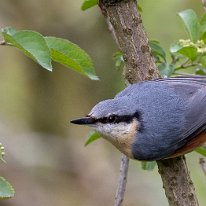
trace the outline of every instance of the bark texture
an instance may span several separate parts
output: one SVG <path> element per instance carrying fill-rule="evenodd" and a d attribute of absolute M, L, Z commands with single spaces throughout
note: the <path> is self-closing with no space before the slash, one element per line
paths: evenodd
<path fill-rule="evenodd" d="M 184 156 L 180 156 L 182 157 L 179 157 L 167 160 L 162 160 L 157 162 L 158 164 L 159 172 L 162 178 L 163 184 L 168 201 L 171 206 L 195 206 L 199 204 L 195 195 L 195 190 L 192 182 L 190 176 Z"/>
<path fill-rule="evenodd" d="M 202 170 L 206 176 L 206 163 L 204 158 L 200 158 L 199 161 L 200 167 L 201 165 Z"/>
<path fill-rule="evenodd" d="M 143 28 L 141 16 L 137 10 L 136 1 L 132 0 L 99 0 L 99 5 L 103 14 L 108 22 L 110 30 L 111 30 L 121 51 L 122 51 L 125 62 L 124 75 L 126 80 L 130 83 L 134 83 L 140 81 L 157 78 L 160 77 L 159 73 L 157 69 L 148 44 L 148 39 Z M 198 204 L 195 194 L 194 188 L 191 180 L 189 174 L 186 163 L 184 157 L 180 157 L 178 158 L 170 159 L 157 162 L 159 168 L 159 172 L 162 178 L 163 184 L 168 201 L 170 206 L 197 206 Z M 117 205 L 115 201 L 115 206 L 120 206 L 123 199 L 121 196 L 121 201 Z M 120 178 L 122 175 L 124 180 L 126 173 L 122 174 L 120 172 Z M 120 193 L 118 194 L 122 195 L 125 193 Z M 126 189 L 124 187 L 123 191 Z M 128 164 L 125 166 L 128 167 Z"/>
<path fill-rule="evenodd" d="M 115 37 L 123 54 L 125 65 L 124 74 L 125 78 L 129 83 L 133 83 L 139 81 L 151 79 L 160 77 L 158 72 L 155 67 L 155 63 L 153 58 L 151 54 L 151 51 L 148 45 L 148 39 L 146 35 L 143 27 L 141 18 L 136 8 L 136 2 L 132 0 L 124 1 L 118 0 L 118 1 L 100 0 L 99 3 L 101 9 L 104 15 L 111 24 L 113 28 Z"/>

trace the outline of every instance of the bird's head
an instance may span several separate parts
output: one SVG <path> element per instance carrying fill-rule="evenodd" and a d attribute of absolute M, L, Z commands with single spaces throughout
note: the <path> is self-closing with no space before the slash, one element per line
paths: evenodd
<path fill-rule="evenodd" d="M 93 129 L 101 134 L 104 138 L 108 140 L 118 148 L 122 152 L 126 154 L 127 156 L 132 157 L 132 153 L 131 148 L 133 142 L 140 125 L 140 115 L 138 111 L 133 110 L 131 101 L 128 108 L 128 99 L 124 98 L 117 98 L 115 99 L 111 99 L 103 101 L 94 106 L 90 113 L 85 117 L 77 119 L 71 121 L 71 123 L 82 125 L 86 125 L 93 128 Z"/>

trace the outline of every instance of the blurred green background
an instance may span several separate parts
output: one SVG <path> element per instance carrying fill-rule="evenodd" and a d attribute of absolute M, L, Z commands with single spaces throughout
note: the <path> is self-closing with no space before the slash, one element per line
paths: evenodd
<path fill-rule="evenodd" d="M 0 0 L 0 27 L 10 26 L 17 29 L 28 29 L 35 30 L 45 35 L 51 35 L 68 39 L 77 44 L 88 52 L 93 60 L 96 71 L 101 81 L 92 81 L 60 65 L 54 64 L 55 70 L 51 73 L 41 68 L 34 62 L 26 57 L 15 48 L 0 46 L 0 140 L 6 148 L 6 164 L 1 163 L 0 175 L 6 177 L 12 184 L 16 191 L 15 197 L 9 200 L 0 201 L 1 206 L 67 206 L 98 206 L 113 205 L 121 155 L 113 146 L 103 140 L 99 140 L 84 148 L 85 139 L 90 129 L 69 124 L 69 120 L 87 114 L 93 105 L 102 99 L 111 98 L 125 86 L 121 71 L 115 70 L 112 56 L 118 49 L 113 41 L 103 17 L 97 6 L 84 12 L 79 9 L 83 0 Z M 166 50 L 171 43 L 186 36 L 182 23 L 177 15 L 179 11 L 190 8 L 196 11 L 200 17 L 204 12 L 200 1 L 184 0 L 159 0 L 153 1 L 141 0 L 143 22 L 149 38 L 159 40 Z M 124 206 L 162 206 L 167 205 L 157 167 L 153 172 L 143 171 L 139 162 L 130 161 L 129 175 Z M 201 205 L 206 205 L 206 178 L 198 165 L 199 155 L 192 153 L 187 156 L 189 168 L 196 187 L 196 191 Z"/>

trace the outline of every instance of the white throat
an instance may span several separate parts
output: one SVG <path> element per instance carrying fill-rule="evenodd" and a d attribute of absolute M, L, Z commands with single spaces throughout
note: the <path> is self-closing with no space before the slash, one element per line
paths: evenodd
<path fill-rule="evenodd" d="M 137 132 L 138 122 L 135 118 L 132 122 L 128 123 L 125 122 L 115 123 L 114 124 L 110 123 L 102 124 L 104 123 L 98 123 L 95 125 L 91 125 L 95 130 L 101 134 L 102 134 L 103 138 L 107 139 L 109 141 L 114 145 L 123 153 L 128 156 L 128 157 L 133 158 L 131 147 Z"/>

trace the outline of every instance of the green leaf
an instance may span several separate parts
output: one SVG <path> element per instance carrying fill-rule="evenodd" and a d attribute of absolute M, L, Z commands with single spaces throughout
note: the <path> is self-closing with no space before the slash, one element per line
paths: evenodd
<path fill-rule="evenodd" d="M 13 188 L 9 182 L 2 177 L 0 177 L 0 199 L 5 199 L 10 198 L 14 196 L 15 192 Z"/>
<path fill-rule="evenodd" d="M 67 40 L 59 38 L 53 37 L 45 37 L 46 42 L 49 48 L 50 48 L 51 56 L 52 60 L 53 60 L 65 66 L 70 68 L 79 73 L 85 75 L 91 79 L 94 80 L 98 80 L 98 78 L 95 73 L 94 70 L 92 62 L 90 58 L 87 53 L 78 46 L 75 44 Z"/>
<path fill-rule="evenodd" d="M 206 56 L 205 55 L 200 58 L 200 62 L 202 65 L 202 66 L 206 68 Z"/>
<path fill-rule="evenodd" d="M 193 61 L 197 58 L 198 53 L 197 52 L 197 48 L 196 48 L 192 46 L 185 46 L 185 47 L 177 43 L 173 44 L 172 44 L 170 48 L 170 51 L 173 53 L 178 53 L 185 56 L 186 57 Z"/>
<path fill-rule="evenodd" d="M 201 40 L 203 40 L 206 45 L 206 32 L 201 35 Z"/>
<path fill-rule="evenodd" d="M 0 143 L 0 161 L 1 159 L 4 163 L 5 161 L 3 158 L 5 154 L 4 145 L 3 147 L 2 143 Z"/>
<path fill-rule="evenodd" d="M 201 38 L 204 42 L 205 44 L 206 40 L 206 12 L 201 19 L 200 22 L 200 40 Z"/>
<path fill-rule="evenodd" d="M 40 34 L 36 32 L 28 30 L 25 30 L 17 31 L 9 27 L 8 27 L 1 29 L 4 39 L 7 43 L 19 49 L 26 55 L 31 58 L 39 64 L 44 68 L 50 71 L 52 71 L 52 67 L 51 63 L 50 52 L 45 40 L 44 41 L 44 37 Z"/>
<path fill-rule="evenodd" d="M 205 25 L 206 27 L 206 12 L 202 17 L 200 21 L 200 25 Z"/>
<path fill-rule="evenodd" d="M 94 132 L 92 132 L 89 134 L 85 143 L 85 146 L 89 145 L 89 144 L 98 139 L 101 137 L 99 133 L 92 131 Z"/>
<path fill-rule="evenodd" d="M 118 70 L 119 69 L 124 65 L 124 61 L 122 52 L 119 51 L 113 54 L 113 58 L 115 61 L 115 66 Z"/>
<path fill-rule="evenodd" d="M 170 47 L 170 51 L 171 53 L 175 53 L 179 51 L 179 50 L 183 48 L 183 46 L 178 43 L 173 43 Z"/>
<path fill-rule="evenodd" d="M 193 47 L 189 46 L 188 47 L 184 47 L 178 51 L 178 53 L 183 55 L 187 57 L 191 60 L 194 61 L 197 57 L 197 49 Z"/>
<path fill-rule="evenodd" d="M 193 10 L 189 9 L 187 10 L 185 10 L 179 13 L 179 15 L 181 18 L 185 26 L 190 38 L 193 42 L 195 42 L 199 39 L 200 25 L 196 14 Z"/>
<path fill-rule="evenodd" d="M 162 47 L 160 46 L 158 41 L 151 40 L 150 42 L 149 40 L 149 45 L 152 51 L 152 53 L 154 57 L 159 57 L 157 56 L 161 57 L 165 62 L 166 60 L 166 54 Z"/>
<path fill-rule="evenodd" d="M 206 12 L 202 17 L 200 21 L 200 27 L 201 37 L 206 31 Z"/>
<path fill-rule="evenodd" d="M 196 68 L 195 70 L 195 74 L 198 75 L 206 75 L 206 69 L 204 68 Z"/>
<path fill-rule="evenodd" d="M 88 9 L 96 5 L 97 5 L 98 1 L 99 0 L 84 0 L 84 1 L 81 6 L 81 8 L 83 11 Z"/>
<path fill-rule="evenodd" d="M 196 149 L 195 150 L 195 151 L 204 156 L 206 156 L 206 147 L 200 147 Z"/>
<path fill-rule="evenodd" d="M 142 161 L 141 163 L 142 167 L 143 170 L 147 170 L 150 171 L 154 169 L 156 165 L 156 161 L 152 161 L 150 162 L 146 161 Z"/>
<path fill-rule="evenodd" d="M 142 7 L 138 1 L 137 2 L 137 8 L 139 12 L 143 12 L 143 11 Z"/>
<path fill-rule="evenodd" d="M 159 70 L 161 75 L 163 78 L 168 77 L 169 77 L 173 74 L 175 69 L 174 66 L 174 65 L 166 63 L 161 63 L 158 67 Z"/>

